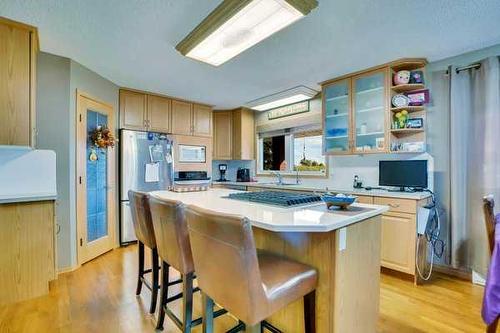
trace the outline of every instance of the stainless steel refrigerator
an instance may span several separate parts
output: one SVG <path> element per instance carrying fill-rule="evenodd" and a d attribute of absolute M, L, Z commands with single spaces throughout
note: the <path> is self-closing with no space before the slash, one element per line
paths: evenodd
<path fill-rule="evenodd" d="M 171 136 L 163 133 L 148 132 L 127 130 L 120 130 L 120 243 L 122 244 L 137 240 L 136 239 L 131 217 L 130 205 L 128 195 L 128 190 L 135 190 L 147 192 L 159 190 L 167 190 L 171 188 L 173 176 L 173 142 Z"/>

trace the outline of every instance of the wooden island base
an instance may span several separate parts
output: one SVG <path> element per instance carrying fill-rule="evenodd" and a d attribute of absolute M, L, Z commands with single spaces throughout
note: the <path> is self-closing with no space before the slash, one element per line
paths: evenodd
<path fill-rule="evenodd" d="M 258 248 L 268 250 L 310 265 L 318 269 L 318 286 L 316 292 L 316 333 L 344 333 L 349 332 L 356 333 L 375 332 L 379 313 L 381 216 L 376 216 L 351 225 L 345 228 L 345 242 L 342 241 L 342 229 L 329 232 L 317 232 L 313 233 L 291 232 L 278 233 L 254 227 L 254 237 Z M 303 332 L 304 323 L 303 316 L 303 301 L 300 299 L 271 317 L 268 321 L 284 332 Z M 340 249 L 343 242 L 346 249 Z"/>

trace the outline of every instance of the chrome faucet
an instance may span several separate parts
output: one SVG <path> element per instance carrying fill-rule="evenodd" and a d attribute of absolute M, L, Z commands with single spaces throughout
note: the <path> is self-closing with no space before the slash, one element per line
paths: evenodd
<path fill-rule="evenodd" d="M 273 171 L 275 172 L 271 172 L 277 177 L 277 185 L 283 185 L 283 176 L 277 171 Z"/>
<path fill-rule="evenodd" d="M 301 180 L 299 175 L 299 171 L 297 167 L 296 172 L 296 183 L 297 185 L 301 184 Z"/>

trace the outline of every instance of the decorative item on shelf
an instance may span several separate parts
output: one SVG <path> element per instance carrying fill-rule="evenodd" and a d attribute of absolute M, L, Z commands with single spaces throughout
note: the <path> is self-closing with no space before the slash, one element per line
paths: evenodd
<path fill-rule="evenodd" d="M 416 141 L 418 142 L 405 142 L 401 143 L 395 142 L 391 144 L 391 151 L 396 152 L 397 152 L 420 153 L 425 151 L 425 146 L 424 142 L 420 141 Z"/>
<path fill-rule="evenodd" d="M 379 149 L 384 149 L 385 143 L 385 138 L 383 137 L 379 137 L 375 139 L 376 144 L 376 148 Z"/>
<path fill-rule="evenodd" d="M 393 79 L 394 84 L 397 85 L 408 84 L 410 80 L 410 71 L 406 70 L 402 70 L 395 73 Z"/>
<path fill-rule="evenodd" d="M 408 111 L 406 110 L 402 110 L 402 111 L 395 114 L 395 117 L 396 119 L 393 125 L 393 129 L 397 129 L 406 128 L 407 122 L 409 118 Z"/>
<path fill-rule="evenodd" d="M 423 118 L 410 118 L 412 119 L 408 119 L 406 127 L 409 128 L 411 128 L 418 129 L 423 127 Z"/>
<path fill-rule="evenodd" d="M 363 135 L 367 133 L 367 125 L 368 124 L 364 123 L 360 126 L 359 133 L 360 134 L 362 134 Z"/>
<path fill-rule="evenodd" d="M 410 78 L 409 83 L 412 84 L 424 84 L 424 75 L 422 70 L 414 70 L 410 72 Z"/>
<path fill-rule="evenodd" d="M 104 126 L 97 126 L 95 130 L 93 130 L 90 134 L 90 139 L 94 147 L 104 149 L 111 147 L 112 149 L 115 145 L 116 140 L 111 132 L 111 131 L 107 126 L 103 125 Z"/>
<path fill-rule="evenodd" d="M 429 101 L 429 90 L 427 89 L 421 89 L 423 90 L 419 90 L 408 92 L 405 94 L 409 100 L 409 105 L 412 106 L 421 106 L 428 103 Z"/>
<path fill-rule="evenodd" d="M 392 97 L 392 105 L 395 107 L 405 107 L 409 105 L 410 99 L 406 96 L 402 94 L 397 94 Z"/>

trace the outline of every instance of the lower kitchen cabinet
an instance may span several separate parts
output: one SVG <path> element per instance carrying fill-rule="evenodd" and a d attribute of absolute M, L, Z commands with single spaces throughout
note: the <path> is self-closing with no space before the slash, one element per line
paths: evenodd
<path fill-rule="evenodd" d="M 0 305 L 17 302 L 47 294 L 49 290 L 49 281 L 54 280 L 56 276 L 55 261 L 55 218 L 54 201 L 37 201 L 33 202 L 10 203 L 0 204 L 0 244 L 2 244 L 2 251 L 0 251 Z"/>
<path fill-rule="evenodd" d="M 382 215 L 382 230 L 381 253 L 381 263 L 383 267 L 392 269 L 413 275 L 415 274 L 416 250 L 415 252 L 416 236 L 416 215 L 404 213 L 387 213 Z"/>

